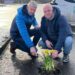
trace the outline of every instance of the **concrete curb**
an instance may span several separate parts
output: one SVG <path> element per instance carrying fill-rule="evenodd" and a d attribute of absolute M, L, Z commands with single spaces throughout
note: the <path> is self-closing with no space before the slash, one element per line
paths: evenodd
<path fill-rule="evenodd" d="M 0 55 L 1 55 L 7 46 L 11 39 L 9 37 L 0 48 Z"/>

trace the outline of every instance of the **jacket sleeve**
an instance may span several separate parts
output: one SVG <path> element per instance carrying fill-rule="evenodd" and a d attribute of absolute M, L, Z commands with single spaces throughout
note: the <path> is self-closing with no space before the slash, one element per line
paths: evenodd
<path fill-rule="evenodd" d="M 33 22 L 33 26 L 36 27 L 38 24 L 36 18 L 34 16 Z"/>
<path fill-rule="evenodd" d="M 34 46 L 34 45 L 30 38 L 26 27 L 25 22 L 22 16 L 21 15 L 17 15 L 16 18 L 16 23 L 19 31 L 25 43 L 28 47 L 29 48 L 33 46 Z"/>
<path fill-rule="evenodd" d="M 68 23 L 64 16 L 63 15 L 60 19 L 59 24 L 59 33 L 57 42 L 55 48 L 56 50 L 60 51 L 62 47 L 66 37 L 67 36 L 66 31 L 66 30 Z"/>
<path fill-rule="evenodd" d="M 44 26 L 44 19 L 42 19 L 41 23 L 41 27 L 40 31 L 42 39 L 44 42 L 47 40 L 47 37 L 45 33 Z"/>

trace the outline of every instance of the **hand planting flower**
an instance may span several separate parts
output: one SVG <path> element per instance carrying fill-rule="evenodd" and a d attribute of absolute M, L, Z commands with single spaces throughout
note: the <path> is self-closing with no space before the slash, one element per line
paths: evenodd
<path fill-rule="evenodd" d="M 30 49 L 30 53 L 34 56 L 37 56 L 37 51 L 35 47 L 31 47 Z"/>
<path fill-rule="evenodd" d="M 52 58 L 54 58 L 54 59 L 58 57 L 58 51 L 56 49 L 56 51 L 52 53 Z"/>

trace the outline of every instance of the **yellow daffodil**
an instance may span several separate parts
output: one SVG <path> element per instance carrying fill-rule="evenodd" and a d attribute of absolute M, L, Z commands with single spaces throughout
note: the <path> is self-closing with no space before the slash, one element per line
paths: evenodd
<path fill-rule="evenodd" d="M 45 56 L 50 55 L 55 52 L 57 51 L 52 49 L 52 50 L 47 49 L 43 49 L 42 52 Z"/>

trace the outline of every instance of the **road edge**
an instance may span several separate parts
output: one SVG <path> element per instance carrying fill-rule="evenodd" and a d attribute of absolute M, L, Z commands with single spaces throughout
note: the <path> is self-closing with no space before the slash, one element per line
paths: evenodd
<path fill-rule="evenodd" d="M 1 47 L 0 50 L 0 56 L 2 54 L 9 43 L 11 39 L 10 40 L 10 36 L 4 43 Z"/>

